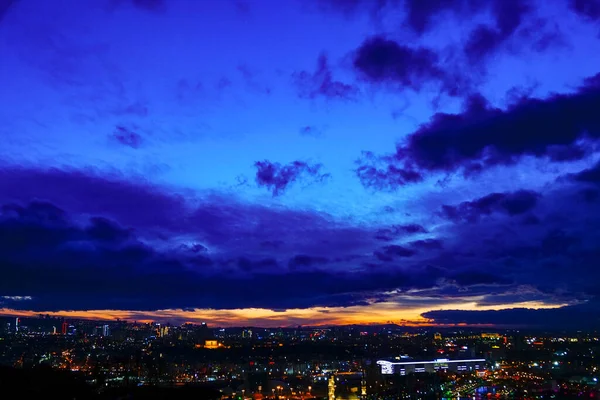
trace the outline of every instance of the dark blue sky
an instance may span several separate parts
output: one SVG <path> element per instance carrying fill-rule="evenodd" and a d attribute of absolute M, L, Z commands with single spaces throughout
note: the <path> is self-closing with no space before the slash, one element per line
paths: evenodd
<path fill-rule="evenodd" d="M 597 324 L 600 269 L 600 51 L 600 1 L 592 0 L 376 0 L 234 1 L 152 0 L 0 0 L 0 307 L 3 313 L 55 312 L 67 315 L 208 321 L 219 324 L 279 325 L 372 322 L 455 324 L 541 325 L 578 315 L 588 326 Z"/>

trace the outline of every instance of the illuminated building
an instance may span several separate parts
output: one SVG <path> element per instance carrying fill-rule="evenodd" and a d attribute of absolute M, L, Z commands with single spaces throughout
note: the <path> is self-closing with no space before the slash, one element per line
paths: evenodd
<path fill-rule="evenodd" d="M 499 339 L 503 336 L 497 333 L 481 333 L 481 338 L 498 339 Z"/>
<path fill-rule="evenodd" d="M 15 332 L 18 332 L 19 330 L 19 324 L 20 320 L 17 316 L 17 318 L 15 318 Z"/>
<path fill-rule="evenodd" d="M 216 340 L 205 340 L 204 344 L 196 344 L 195 347 L 198 348 L 215 349 L 222 348 L 226 347 L 224 345 Z"/>
<path fill-rule="evenodd" d="M 442 336 L 441 333 L 435 333 L 434 336 L 434 340 L 442 341 L 440 340 L 442 340 Z"/>
<path fill-rule="evenodd" d="M 328 400 L 335 400 L 335 389 L 336 387 L 335 382 L 335 378 L 333 374 L 332 374 L 329 379 L 328 388 Z"/>
<path fill-rule="evenodd" d="M 169 331 L 169 327 L 165 325 L 161 325 L 159 329 L 159 337 L 164 337 L 168 336 Z"/>
<path fill-rule="evenodd" d="M 367 384 L 364 370 L 362 373 L 361 386 L 361 397 L 364 398 L 366 397 L 367 393 Z"/>
<path fill-rule="evenodd" d="M 62 335 L 67 335 L 68 329 L 68 324 L 66 321 L 62 323 L 62 329 L 61 331 Z"/>
<path fill-rule="evenodd" d="M 462 359 L 458 360 L 442 359 L 436 359 L 431 361 L 420 361 L 416 360 L 406 361 L 397 361 L 380 360 L 376 362 L 381 367 L 381 373 L 385 375 L 394 375 L 392 374 L 406 375 L 412 373 L 421 373 L 426 372 L 431 373 L 441 371 L 466 372 L 484 370 L 486 361 L 485 359 Z"/>
<path fill-rule="evenodd" d="M 106 337 L 109 336 L 110 332 L 109 325 L 106 324 L 102 326 L 102 336 Z"/>

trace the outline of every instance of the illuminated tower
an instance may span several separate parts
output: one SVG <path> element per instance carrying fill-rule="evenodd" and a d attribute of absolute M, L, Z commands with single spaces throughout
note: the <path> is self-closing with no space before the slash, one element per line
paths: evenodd
<path fill-rule="evenodd" d="M 335 386 L 336 388 L 335 382 L 335 378 L 333 373 L 330 377 L 328 385 L 328 400 L 335 400 Z"/>
<path fill-rule="evenodd" d="M 361 396 L 363 399 L 366 398 L 367 392 L 367 385 L 366 378 L 364 370 L 362 371 L 361 386 Z"/>
<path fill-rule="evenodd" d="M 15 320 L 15 332 L 18 332 L 19 330 L 19 325 L 20 319 L 17 317 Z"/>

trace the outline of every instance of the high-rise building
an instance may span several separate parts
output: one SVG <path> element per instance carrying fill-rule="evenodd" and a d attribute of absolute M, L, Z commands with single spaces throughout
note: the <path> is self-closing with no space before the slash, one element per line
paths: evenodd
<path fill-rule="evenodd" d="M 17 316 L 15 319 L 15 332 L 18 332 L 19 330 L 19 326 L 20 320 Z"/>
<path fill-rule="evenodd" d="M 335 390 L 336 386 L 335 382 L 335 378 L 334 374 L 331 374 L 328 385 L 328 400 L 335 400 Z"/>
<path fill-rule="evenodd" d="M 366 398 L 367 394 L 367 384 L 366 379 L 365 372 L 363 369 L 362 373 L 361 384 L 361 398 Z"/>
<path fill-rule="evenodd" d="M 110 335 L 110 330 L 109 325 L 106 324 L 102 326 L 102 336 L 107 337 Z"/>
<path fill-rule="evenodd" d="M 159 337 L 165 338 L 164 337 L 168 336 L 169 331 L 169 327 L 165 325 L 161 325 L 159 329 Z"/>
<path fill-rule="evenodd" d="M 62 329 L 61 331 L 62 335 L 67 335 L 68 329 L 68 324 L 65 320 L 62 324 Z"/>

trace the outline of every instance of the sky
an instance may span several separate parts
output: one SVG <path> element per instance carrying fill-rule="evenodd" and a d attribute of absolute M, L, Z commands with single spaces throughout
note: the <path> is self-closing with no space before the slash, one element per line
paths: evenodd
<path fill-rule="evenodd" d="M 0 314 L 52 314 L 76 317 L 205 322 L 220 326 L 281 326 L 386 323 L 429 325 L 600 327 L 600 50 L 600 0 L 286 0 L 0 0 Z"/>

